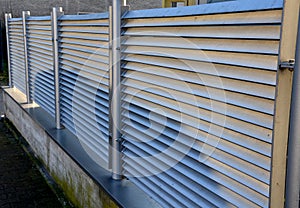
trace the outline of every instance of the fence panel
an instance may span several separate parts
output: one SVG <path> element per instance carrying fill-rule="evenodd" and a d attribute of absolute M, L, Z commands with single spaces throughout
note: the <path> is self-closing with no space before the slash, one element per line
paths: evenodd
<path fill-rule="evenodd" d="M 109 26 L 108 13 L 103 14 L 83 15 L 65 15 L 60 18 L 59 23 L 59 30 L 60 38 L 59 42 L 60 56 L 60 60 L 61 112 L 62 124 L 69 128 L 72 132 L 76 134 L 88 152 L 94 157 L 97 162 L 102 163 L 106 166 L 108 162 L 109 132 L 109 72 L 109 53 L 108 38 Z"/>
<path fill-rule="evenodd" d="M 10 59 L 11 75 L 12 85 L 17 88 L 21 91 L 26 94 L 25 72 L 24 48 L 23 24 L 22 19 L 23 18 L 10 18 L 8 21 L 9 39 L 10 37 L 9 43 Z"/>
<path fill-rule="evenodd" d="M 286 44 L 289 34 L 295 35 L 293 30 L 282 34 L 282 24 L 288 28 L 292 27 L 282 22 L 282 14 L 283 0 L 275 0 L 256 3 L 236 1 L 211 5 L 153 10 L 131 11 L 124 15 L 121 40 L 122 70 L 120 90 L 122 103 L 121 116 L 122 154 L 123 174 L 158 202 L 164 207 L 270 207 L 270 197 L 275 205 L 279 201 L 283 205 L 284 171 L 274 174 L 280 167 L 285 165 L 286 134 L 288 117 L 289 105 L 288 99 L 283 92 L 292 90 L 285 82 L 290 82 L 291 71 L 278 70 L 279 50 L 289 49 L 291 44 Z M 59 90 L 61 123 L 77 136 L 87 153 L 98 163 L 103 166 L 109 166 L 109 136 L 111 130 L 109 102 L 113 97 L 109 92 L 111 51 L 109 51 L 109 13 L 83 15 L 63 15 L 58 18 L 59 52 Z M 55 116 L 55 99 L 51 18 L 46 17 L 27 17 L 26 22 L 29 74 L 30 97 L 53 116 Z M 8 42 L 12 85 L 26 94 L 23 23 L 21 18 L 9 18 L 8 23 Z M 285 62 L 293 52 L 281 54 L 280 62 Z M 276 170 L 271 170 L 272 162 L 277 164 Z M 279 122 L 284 117 L 286 126 Z M 270 187 L 276 193 L 270 196 Z M 287 108 L 278 108 L 279 105 Z"/>
<path fill-rule="evenodd" d="M 54 81 L 53 58 L 52 40 L 51 17 L 49 16 L 45 16 L 41 17 L 29 17 L 26 22 L 27 26 L 27 45 L 28 49 L 29 69 L 29 78 L 30 94 L 33 101 L 34 101 L 42 107 L 53 116 L 55 115 L 55 108 Z"/>
<path fill-rule="evenodd" d="M 124 174 L 131 180 L 148 193 L 165 207 L 268 207 L 269 199 L 272 141 L 274 114 L 274 105 L 283 2 L 243 5 L 237 1 L 216 5 L 207 5 L 191 8 L 143 11 L 131 11 L 125 16 L 123 49 L 122 105 L 124 148 Z"/>

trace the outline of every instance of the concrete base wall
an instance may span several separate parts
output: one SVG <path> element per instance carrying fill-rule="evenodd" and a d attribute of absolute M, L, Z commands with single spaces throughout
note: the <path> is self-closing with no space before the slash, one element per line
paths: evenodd
<path fill-rule="evenodd" d="M 25 103 L 25 96 L 21 93 L 13 89 L 7 89 L 3 95 L 4 97 L 5 113 L 7 117 L 16 127 L 29 144 L 39 159 L 44 163 L 50 174 L 66 194 L 66 195 L 75 206 L 87 208 L 98 208 L 102 207 L 107 208 L 113 208 L 117 206 L 103 190 L 74 162 L 46 132 L 41 126 L 36 123 L 24 109 L 35 107 L 34 105 L 20 104 L 18 103 Z"/>

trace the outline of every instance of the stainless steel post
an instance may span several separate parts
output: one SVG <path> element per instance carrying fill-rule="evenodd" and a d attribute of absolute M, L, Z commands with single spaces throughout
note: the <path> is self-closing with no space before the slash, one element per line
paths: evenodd
<path fill-rule="evenodd" d="M 9 19 L 13 17 L 12 16 L 9 12 L 9 14 L 5 14 L 5 21 L 6 33 L 7 49 L 7 54 L 8 60 L 7 58 L 8 64 L 8 70 L 9 82 L 9 86 L 10 88 L 14 87 L 12 85 L 12 79 L 11 68 L 10 51 L 10 45 L 9 28 Z"/>
<path fill-rule="evenodd" d="M 24 54 L 25 72 L 25 79 L 26 91 L 27 103 L 31 103 L 30 88 L 29 78 L 30 76 L 29 66 L 28 57 L 27 38 L 27 30 L 26 19 L 30 16 L 30 12 L 28 11 L 24 11 L 22 12 L 23 30 L 24 48 Z"/>
<path fill-rule="evenodd" d="M 113 32 L 112 27 L 112 6 L 110 6 L 108 7 L 109 11 L 109 106 L 110 110 L 112 105 L 113 90 L 112 73 L 113 60 L 112 47 L 113 47 L 112 44 L 113 37 L 112 36 Z M 112 135 L 112 130 L 114 126 L 112 120 L 112 115 L 110 111 L 109 116 L 109 159 L 108 168 L 111 169 L 112 169 L 112 152 L 113 148 Z"/>
<path fill-rule="evenodd" d="M 56 127 L 57 129 L 61 129 L 62 128 L 61 124 L 60 111 L 60 90 L 59 81 L 60 83 L 59 76 L 59 46 L 58 27 L 58 19 L 62 14 L 63 16 L 63 11 L 61 7 L 57 8 L 53 8 L 52 13 L 52 28 L 53 48 L 53 60 L 55 89 L 55 113 Z"/>
<path fill-rule="evenodd" d="M 121 74 L 120 55 L 120 51 L 121 43 L 120 39 L 121 33 L 121 0 L 113 0 L 112 15 L 112 57 L 113 64 L 112 67 L 112 75 L 111 79 L 112 87 L 111 91 L 113 94 L 111 103 L 112 129 L 111 128 L 112 136 L 112 178 L 119 181 L 122 177 L 121 168 L 121 134 L 120 130 L 121 124 L 121 118 L 120 114 L 121 110 L 121 95 L 120 88 Z"/>
<path fill-rule="evenodd" d="M 288 156 L 287 178 L 286 191 L 286 208 L 299 208 L 300 181 L 300 127 L 299 129 L 300 123 L 300 26 L 299 24 L 298 29 L 297 45 L 296 52 L 295 67 L 293 81 L 292 102 L 291 106 L 290 129 L 289 135 Z"/>

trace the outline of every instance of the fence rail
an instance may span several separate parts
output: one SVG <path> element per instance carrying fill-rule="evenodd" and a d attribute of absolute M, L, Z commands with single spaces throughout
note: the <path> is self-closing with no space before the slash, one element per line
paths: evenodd
<path fill-rule="evenodd" d="M 64 15 L 54 8 L 52 16 L 36 17 L 25 15 L 21 18 L 16 18 L 6 15 L 10 77 L 11 81 L 10 85 L 18 89 L 56 118 L 58 129 L 62 124 L 78 137 L 84 148 L 97 163 L 107 168 L 113 167 L 112 174 L 122 174 L 146 192 L 164 207 L 267 207 L 278 202 L 278 207 L 283 207 L 284 195 L 277 194 L 276 183 L 284 193 L 286 163 L 277 157 L 280 149 L 282 158 L 286 156 L 286 146 L 276 146 L 279 138 L 287 142 L 287 135 L 273 134 L 280 129 L 289 128 L 276 125 L 277 120 L 285 119 L 280 109 L 276 108 L 279 99 L 289 105 L 291 88 L 284 97 L 279 81 L 293 75 L 291 71 L 279 68 L 279 62 L 283 62 L 281 52 L 290 39 L 296 40 L 296 34 L 289 36 L 281 34 L 293 27 L 298 27 L 298 21 L 289 26 L 284 20 L 283 1 L 276 0 L 248 4 L 233 2 L 173 9 L 130 11 L 122 15 L 122 25 L 113 19 L 112 12 L 86 15 Z M 121 145 L 121 153 L 113 148 L 117 144 Z M 122 164 L 122 172 L 113 172 L 120 169 L 115 164 Z M 26 65 L 28 65 L 28 82 L 26 82 Z M 112 71 L 119 64 L 121 71 Z M 291 53 L 289 59 L 294 59 L 295 54 Z M 290 44 L 291 49 L 295 48 L 295 44 Z"/>

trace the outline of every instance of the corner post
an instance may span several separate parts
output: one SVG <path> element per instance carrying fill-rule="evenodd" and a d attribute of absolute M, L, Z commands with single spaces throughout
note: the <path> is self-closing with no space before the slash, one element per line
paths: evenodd
<path fill-rule="evenodd" d="M 51 19 L 52 23 L 52 30 L 53 50 L 53 64 L 54 72 L 55 100 L 55 116 L 56 126 L 57 130 L 62 128 L 60 114 L 60 84 L 59 73 L 60 75 L 59 68 L 59 43 L 58 24 L 58 18 L 64 14 L 63 11 L 62 7 L 58 7 L 60 8 L 53 8 L 52 11 Z"/>
<path fill-rule="evenodd" d="M 30 12 L 28 11 L 23 11 L 22 13 L 23 31 L 24 49 L 24 55 L 25 73 L 25 79 L 26 91 L 27 103 L 31 103 L 30 88 L 30 73 L 29 68 L 28 55 L 27 38 L 27 28 L 26 21 L 29 16 L 30 16 Z"/>
<path fill-rule="evenodd" d="M 293 78 L 293 68 L 287 63 L 293 63 L 295 57 L 298 26 L 299 14 L 299 7 L 300 3 L 299 0 L 284 0 L 283 15 L 281 30 L 281 37 L 279 59 L 278 58 L 279 66 L 277 72 L 277 78 L 275 100 L 275 107 L 274 116 L 272 149 L 270 191 L 270 202 L 269 207 L 283 208 L 285 204 L 286 169 L 287 165 L 287 150 L 289 130 L 292 88 Z"/>
<path fill-rule="evenodd" d="M 9 19 L 13 18 L 12 17 L 11 13 L 7 13 L 9 14 L 5 14 L 5 19 L 6 35 L 7 47 L 8 67 L 9 84 L 10 89 L 11 88 L 13 87 L 12 82 L 11 66 L 10 51 L 10 45 L 9 28 Z"/>
<path fill-rule="evenodd" d="M 113 37 L 112 38 L 113 33 L 112 24 L 113 26 L 112 19 L 112 6 L 110 6 L 108 7 L 109 13 L 109 17 L 108 15 L 109 21 L 109 63 L 109 69 L 108 67 L 109 73 L 109 110 L 110 108 L 109 117 L 109 157 L 108 168 L 111 169 L 112 169 L 112 154 L 113 150 L 112 133 L 112 129 L 114 128 L 112 114 L 112 110 L 111 112 L 112 106 L 112 100 L 114 91 L 113 90 L 112 74 L 113 74 L 112 70 L 113 64 L 113 58 L 112 47 L 113 47 L 112 43 Z"/>
<path fill-rule="evenodd" d="M 293 79 L 292 98 L 291 110 L 290 125 L 289 139 L 288 150 L 288 163 L 286 181 L 286 202 L 285 207 L 290 208 L 299 207 L 300 181 L 300 130 L 299 126 L 300 122 L 300 107 L 299 109 L 300 103 L 300 26 L 299 21 L 300 23 L 300 18 L 299 16 L 298 29 L 298 33 L 297 42 L 295 63 L 295 67 Z"/>

